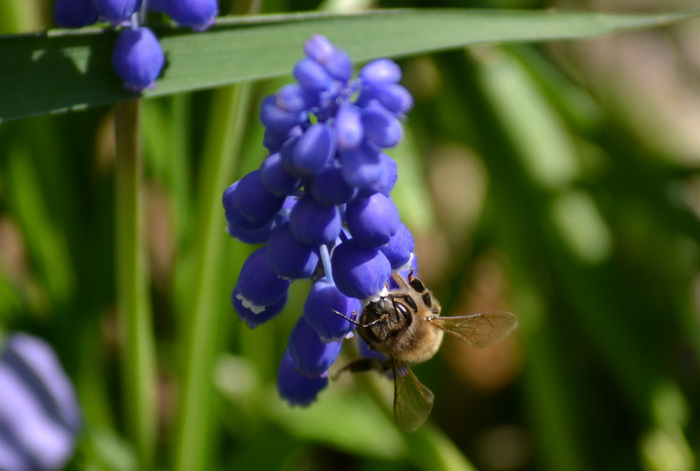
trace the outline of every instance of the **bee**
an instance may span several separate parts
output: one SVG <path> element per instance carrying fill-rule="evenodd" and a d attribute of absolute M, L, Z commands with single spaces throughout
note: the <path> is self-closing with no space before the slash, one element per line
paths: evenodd
<path fill-rule="evenodd" d="M 406 432 L 414 432 L 426 421 L 432 409 L 434 398 L 432 391 L 420 382 L 408 366 L 426 361 L 434 356 L 441 344 L 444 331 L 477 348 L 485 348 L 500 341 L 516 328 L 518 320 L 512 313 L 501 311 L 493 311 L 456 317 L 440 317 L 441 306 L 421 281 L 413 275 L 412 269 L 406 278 L 394 273 L 392 277 L 399 287 L 365 306 L 358 320 L 336 313 L 354 323 L 359 335 L 373 351 L 385 355 L 385 359 L 366 357 L 357 359 L 344 366 L 340 371 L 362 372 L 372 370 L 387 372 L 392 369 L 394 382 L 394 398 L 393 411 L 396 422 L 400 429 Z"/>

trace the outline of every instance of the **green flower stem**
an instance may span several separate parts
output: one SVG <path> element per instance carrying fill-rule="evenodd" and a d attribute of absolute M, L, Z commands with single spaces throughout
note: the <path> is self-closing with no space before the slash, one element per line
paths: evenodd
<path fill-rule="evenodd" d="M 207 459 L 212 433 L 213 364 L 216 348 L 221 313 L 217 279 L 221 271 L 221 261 L 222 244 L 225 239 L 223 212 L 221 208 L 221 193 L 231 181 L 240 148 L 250 93 L 250 83 L 217 90 L 213 97 L 203 162 L 200 184 L 198 220 L 197 225 L 199 236 L 196 247 L 197 264 L 192 289 L 192 303 L 187 312 L 189 324 L 185 330 L 184 373 L 179 423 L 176 439 L 175 469 L 181 471 L 202 470 L 207 468 Z"/>
<path fill-rule="evenodd" d="M 145 245 L 143 241 L 143 210 L 141 186 L 142 168 L 140 145 L 140 100 L 133 100 L 116 104 L 116 259 L 117 281 L 117 308 L 124 334 L 122 366 L 127 429 L 136 450 L 141 470 L 152 470 L 154 450 L 155 416 L 154 411 L 154 342 L 148 300 L 145 261 Z"/>

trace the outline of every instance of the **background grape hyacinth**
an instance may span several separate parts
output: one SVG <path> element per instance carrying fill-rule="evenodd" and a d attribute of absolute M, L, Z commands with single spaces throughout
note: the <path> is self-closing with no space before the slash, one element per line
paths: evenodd
<path fill-rule="evenodd" d="M 392 271 L 404 270 L 414 262 L 412 234 L 402 223 L 390 195 L 397 179 L 397 165 L 383 150 L 397 145 L 404 135 L 401 120 L 414 104 L 410 93 L 400 83 L 401 71 L 397 64 L 387 59 L 374 60 L 363 67 L 356 79 L 352 79 L 353 69 L 350 57 L 322 35 L 314 35 L 304 45 L 305 57 L 295 64 L 293 74 L 298 83 L 287 85 L 262 101 L 259 118 L 265 127 L 264 145 L 270 153 L 258 168 L 226 188 L 223 198 L 228 233 L 242 242 L 263 245 L 250 255 L 243 266 L 232 294 L 232 302 L 241 320 L 253 329 L 281 312 L 285 304 L 290 283 L 297 279 L 310 278 L 313 284 L 300 317 L 290 336 L 288 347 L 281 361 L 278 376 L 278 391 L 291 404 L 308 405 L 328 383 L 328 370 L 339 354 L 342 340 L 354 329 L 354 325 L 333 311 L 349 317 L 358 316 L 363 306 L 384 293 Z"/>
<path fill-rule="evenodd" d="M 159 13 L 167 13 L 178 25 L 191 27 L 193 31 L 203 31 L 213 23 L 218 13 L 218 0 L 56 0 L 54 4 L 54 19 L 59 26 L 69 28 L 78 28 L 91 25 L 100 19 L 116 27 L 125 26 L 120 30 L 112 55 L 112 66 L 124 82 L 124 87 L 135 92 L 140 92 L 153 87 L 163 68 L 165 57 L 157 38 L 149 28 L 139 24 L 139 10 L 144 9 Z"/>

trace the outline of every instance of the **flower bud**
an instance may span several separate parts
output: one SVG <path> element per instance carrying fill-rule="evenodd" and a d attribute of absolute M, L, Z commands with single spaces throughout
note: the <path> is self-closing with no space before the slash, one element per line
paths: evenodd
<path fill-rule="evenodd" d="M 397 270 L 405 266 L 411 259 L 415 246 L 414 240 L 412 234 L 404 224 L 400 223 L 396 232 L 385 246 L 379 247 L 379 250 L 386 256 L 390 263 L 392 270 Z"/>
<path fill-rule="evenodd" d="M 343 178 L 348 185 L 362 189 L 366 188 L 378 180 L 381 176 L 383 169 L 379 159 L 380 151 L 375 145 L 367 141 L 363 141 L 357 148 L 346 150 L 340 153 L 340 161 Z"/>
<path fill-rule="evenodd" d="M 357 188 L 349 186 L 343 178 L 341 168 L 332 166 L 328 166 L 313 175 L 308 184 L 309 191 L 315 200 L 322 205 L 329 206 L 345 204 L 350 201 L 356 196 L 358 192 Z"/>
<path fill-rule="evenodd" d="M 368 139 L 376 145 L 382 148 L 394 147 L 400 142 L 403 137 L 403 129 L 401 124 L 397 118 L 380 105 L 370 106 L 362 110 L 361 117 L 365 135 Z"/>
<path fill-rule="evenodd" d="M 324 277 L 314 284 L 305 302 L 303 316 L 311 327 L 324 342 L 341 342 L 347 334 L 355 328 L 354 324 L 334 312 L 334 310 L 350 318 L 359 317 L 361 306 L 358 299 L 349 297 L 340 292 L 336 286 L 328 283 Z"/>
<path fill-rule="evenodd" d="M 298 84 L 287 84 L 280 89 L 275 95 L 275 104 L 281 109 L 292 113 L 305 111 L 314 106 L 316 98 L 313 94 L 307 91 Z"/>
<path fill-rule="evenodd" d="M 319 392 L 325 388 L 328 383 L 328 375 L 311 377 L 298 373 L 288 350 L 286 350 L 281 360 L 279 367 L 277 381 L 278 391 L 281 397 L 288 401 L 290 405 L 308 406 L 315 400 Z"/>
<path fill-rule="evenodd" d="M 285 292 L 284 296 L 278 301 L 270 306 L 266 306 L 261 312 L 253 312 L 249 307 L 245 307 L 239 296 L 240 292 L 236 284 L 232 293 L 231 298 L 232 304 L 238 316 L 240 321 L 244 322 L 248 327 L 252 329 L 270 320 L 280 314 L 284 308 L 288 299 L 288 292 Z"/>
<path fill-rule="evenodd" d="M 285 295 L 290 285 L 289 281 L 282 278 L 277 275 L 272 268 L 268 260 L 265 247 L 261 247 L 255 251 L 247 258 L 242 267 L 238 280 L 238 297 L 244 306 L 255 313 L 263 312 L 265 307 L 271 306 L 281 300 Z"/>
<path fill-rule="evenodd" d="M 218 13 L 218 7 L 217 0 L 165 0 L 165 10 L 171 18 L 173 18 L 180 26 L 191 26 L 193 31 L 203 31 L 213 24 Z"/>
<path fill-rule="evenodd" d="M 364 247 L 377 247 L 387 244 L 391 238 L 396 232 L 401 222 L 397 209 L 391 199 L 380 193 L 376 193 L 369 197 L 358 197 L 347 205 L 345 218 L 349 230 L 356 242 Z"/>
<path fill-rule="evenodd" d="M 268 259 L 273 269 L 279 276 L 290 280 L 308 278 L 314 273 L 319 261 L 319 257 L 316 246 L 308 245 L 301 242 L 294 237 L 288 223 L 284 223 L 273 232 L 268 242 L 267 249 L 267 253 Z"/>
<path fill-rule="evenodd" d="M 291 194 L 301 187 L 302 181 L 289 173 L 284 167 L 282 163 L 282 158 L 280 153 L 273 153 L 264 160 L 260 169 L 260 178 L 263 184 L 273 195 L 280 196 L 285 196 Z"/>
<path fill-rule="evenodd" d="M 333 80 L 331 77 L 320 64 L 310 59 L 303 59 L 294 66 L 293 75 L 302 87 L 306 90 L 313 93 L 318 93 L 329 88 L 331 85 Z"/>
<path fill-rule="evenodd" d="M 281 208 L 285 200 L 284 196 L 277 196 L 270 192 L 261 181 L 260 170 L 254 170 L 243 177 L 232 190 L 232 199 L 236 206 L 244 217 L 253 222 L 267 223 Z"/>
<path fill-rule="evenodd" d="M 342 243 L 333 250 L 332 257 L 332 271 L 334 280 L 339 290 L 347 296 L 359 299 L 363 299 L 375 297 L 384 289 L 391 272 L 391 267 L 387 258 L 377 249 L 363 247 L 357 244 L 354 240 L 350 239 Z"/>
<path fill-rule="evenodd" d="M 393 61 L 389 59 L 377 59 L 364 66 L 360 71 L 358 75 L 363 82 L 370 84 L 395 83 L 399 82 L 402 76 L 400 67 Z"/>
<path fill-rule="evenodd" d="M 142 0 L 91 0 L 94 6 L 103 18 L 106 21 L 113 25 L 117 25 L 129 21 L 132 15 L 140 9 Z"/>
<path fill-rule="evenodd" d="M 286 151 L 282 152 L 282 161 L 288 171 L 293 175 L 300 177 L 309 177 L 319 170 L 325 167 L 335 152 L 335 136 L 328 126 L 321 123 L 316 123 L 309 127 Z"/>
<path fill-rule="evenodd" d="M 302 123 L 306 120 L 307 116 L 305 112 L 293 112 L 285 110 L 277 106 L 275 95 L 270 95 L 263 99 L 260 106 L 259 118 L 262 124 L 267 128 L 277 133 L 286 133 L 296 126 Z"/>
<path fill-rule="evenodd" d="M 290 335 L 288 350 L 295 364 L 297 371 L 309 376 L 318 376 L 326 373 L 338 356 L 342 346 L 340 342 L 332 342 L 324 343 L 306 321 L 304 317 L 300 317 Z"/>
<path fill-rule="evenodd" d="M 116 72 L 124 81 L 124 88 L 137 92 L 147 89 L 153 88 L 156 79 L 160 73 L 164 63 L 164 54 L 157 39 L 150 29 L 143 27 L 135 29 L 125 29 L 120 32 L 117 38 L 112 55 L 112 64 Z"/>
<path fill-rule="evenodd" d="M 335 241 L 339 234 L 342 226 L 342 221 L 337 206 L 324 206 L 315 201 L 313 197 L 306 195 L 299 199 L 297 203 L 290 213 L 289 222 L 291 231 L 298 240 L 307 244 L 318 246 L 323 244 L 332 245 Z"/>
<path fill-rule="evenodd" d="M 362 122 L 360 109 L 356 106 L 351 104 L 344 104 L 339 107 L 333 124 L 337 141 L 337 145 L 340 150 L 353 149 L 358 148 L 364 137 L 364 130 Z"/>

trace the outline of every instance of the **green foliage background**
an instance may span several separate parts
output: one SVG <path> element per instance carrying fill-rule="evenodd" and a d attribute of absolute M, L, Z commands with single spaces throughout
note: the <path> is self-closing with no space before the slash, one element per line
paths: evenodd
<path fill-rule="evenodd" d="M 229 18 L 210 32 L 196 35 L 164 25 L 157 27 L 170 63 L 161 82 L 138 106 L 108 69 L 113 33 L 63 33 L 0 37 L 5 66 L 0 67 L 0 247 L 0 332 L 25 330 L 49 339 L 76 385 L 87 423 L 70 470 L 203 469 L 291 469 L 676 470 L 695 470 L 700 443 L 700 398 L 698 306 L 700 115 L 698 20 L 658 14 L 611 16 L 590 11 L 684 11 L 691 2 L 558 2 L 542 0 L 499 1 L 380 2 L 380 7 L 491 8 L 502 12 L 428 10 L 397 15 Z M 260 99 L 291 79 L 285 73 L 302 54 L 301 45 L 312 31 L 322 32 L 361 62 L 380 56 L 396 57 L 417 103 L 405 125 L 406 142 L 389 154 L 398 161 L 400 178 L 393 198 L 416 238 L 421 276 L 441 300 L 446 316 L 503 308 L 519 315 L 520 327 L 505 342 L 479 353 L 447 340 L 437 358 L 414 369 L 437 396 L 431 422 L 411 436 L 398 432 L 390 416 L 391 382 L 368 375 L 332 381 L 314 406 L 292 410 L 276 396 L 276 369 L 288 335 L 301 310 L 308 283 L 296 282 L 283 315 L 252 331 L 238 322 L 228 300 L 239 269 L 251 248 L 227 238 L 219 199 L 225 187 L 265 158 L 256 111 Z M 50 6 L 43 1 L 7 0 L 0 4 L 0 32 L 13 35 L 52 28 Z M 338 4 L 265 2 L 264 12 L 341 8 Z M 588 12 L 558 16 L 552 12 L 515 11 L 558 7 Z M 596 40 L 554 41 L 624 31 L 635 30 Z M 142 143 L 143 159 L 130 161 L 133 143 Z M 220 2 L 222 12 L 249 7 Z"/>

